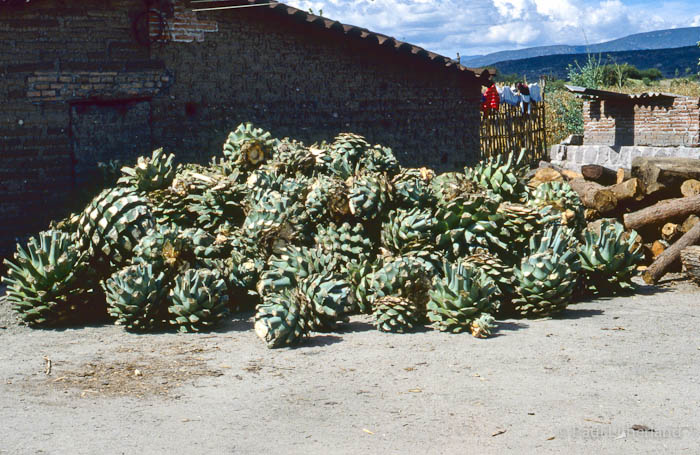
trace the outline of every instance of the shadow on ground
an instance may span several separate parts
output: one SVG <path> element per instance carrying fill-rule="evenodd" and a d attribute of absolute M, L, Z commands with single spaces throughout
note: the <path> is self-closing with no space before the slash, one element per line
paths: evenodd
<path fill-rule="evenodd" d="M 573 320 L 599 316 L 604 314 L 604 311 L 600 309 L 577 309 L 569 307 L 561 313 L 554 315 L 551 319 L 571 319 Z"/>
<path fill-rule="evenodd" d="M 252 331 L 254 327 L 254 311 L 245 311 L 234 313 L 228 317 L 218 326 L 211 332 L 215 333 L 242 332 Z"/>

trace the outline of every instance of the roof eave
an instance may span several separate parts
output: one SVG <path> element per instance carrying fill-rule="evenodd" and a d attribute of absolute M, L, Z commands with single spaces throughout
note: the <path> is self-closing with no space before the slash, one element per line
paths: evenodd
<path fill-rule="evenodd" d="M 494 69 L 471 69 L 454 62 L 449 58 L 429 51 L 423 48 L 405 42 L 399 41 L 392 37 L 371 31 L 365 28 L 338 22 L 290 6 L 280 2 L 271 2 L 267 0 L 187 0 L 188 7 L 202 11 L 220 11 L 224 9 L 246 8 L 258 5 L 260 9 L 272 11 L 285 17 L 316 26 L 329 31 L 367 41 L 381 47 L 389 49 L 400 54 L 408 55 L 436 65 L 447 71 L 453 71 L 464 77 L 478 81 L 482 85 L 489 85 L 491 78 L 496 74 Z"/>

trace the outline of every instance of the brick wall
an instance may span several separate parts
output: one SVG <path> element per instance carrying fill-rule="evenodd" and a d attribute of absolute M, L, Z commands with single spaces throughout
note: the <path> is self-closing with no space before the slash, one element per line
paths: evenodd
<path fill-rule="evenodd" d="M 204 42 L 206 34 L 219 31 L 217 21 L 200 19 L 199 14 L 187 9 L 183 1 L 176 1 L 174 4 L 174 12 L 173 17 L 167 19 L 167 29 L 170 41 L 175 42 L 189 43 L 196 42 Z"/>
<path fill-rule="evenodd" d="M 108 94 L 112 98 L 125 98 L 137 96 L 153 96 L 158 94 L 161 88 L 169 83 L 170 77 L 160 69 L 155 71 L 143 71 L 135 73 L 111 71 L 38 71 L 27 77 L 27 88 L 26 97 L 32 102 L 68 101 L 95 98 L 100 98 Z"/>
<path fill-rule="evenodd" d="M 642 104 L 616 100 L 588 101 L 584 103 L 584 144 L 589 145 L 631 146 L 700 146 L 700 102 L 698 98 L 680 96 L 672 99 L 656 98 Z"/>
<path fill-rule="evenodd" d="M 89 0 L 82 2 L 59 2 L 51 1 L 33 2 L 22 7 L 3 6 L 0 15 L 0 145 L 0 236 L 0 256 L 13 238 L 45 227 L 49 218 L 63 214 L 72 196 L 71 190 L 74 186 L 74 158 L 70 132 L 71 102 L 92 98 L 110 98 L 131 97 L 140 92 L 134 84 L 154 82 L 165 73 L 164 64 L 152 61 L 148 50 L 135 43 L 131 36 L 131 17 L 136 13 L 139 1 L 111 0 L 108 6 L 104 1 Z M 152 95 L 155 90 L 148 88 L 143 95 Z"/>
<path fill-rule="evenodd" d="M 156 146 L 164 146 L 183 160 L 207 161 L 211 155 L 218 154 L 229 131 L 241 122 L 251 121 L 279 137 L 290 136 L 309 142 L 331 138 L 344 130 L 363 134 L 372 142 L 392 146 L 403 165 L 425 165 L 452 170 L 477 159 L 479 147 L 479 83 L 420 59 L 349 36 L 341 36 L 283 17 L 267 14 L 260 8 L 194 13 L 177 0 L 173 16 L 167 19 L 166 41 L 150 47 L 138 45 L 132 25 L 144 8 L 141 0 L 86 0 L 79 2 L 46 0 L 16 9 L 3 10 L 0 19 L 0 103 L 0 217 L 0 256 L 14 238 L 45 227 L 49 219 L 63 215 L 80 179 L 76 172 L 87 142 L 75 136 L 89 130 L 95 144 L 130 144 L 126 153 L 134 159 Z M 87 105 L 93 118 L 111 119 L 136 100 L 139 106 L 120 134 L 116 127 L 75 128 L 72 118 L 83 112 L 75 106 Z M 149 125 L 141 129 L 132 119 L 148 119 Z"/>
<path fill-rule="evenodd" d="M 203 42 L 173 43 L 153 49 L 153 55 L 167 63 L 168 68 L 189 68 L 176 74 L 177 83 L 171 88 L 169 99 L 154 99 L 154 137 L 157 143 L 176 149 L 212 151 L 220 147 L 228 132 L 239 123 L 249 120 L 271 131 L 277 136 L 292 136 L 308 142 L 331 138 L 339 132 L 351 130 L 364 135 L 371 141 L 391 146 L 405 165 L 427 165 L 442 169 L 454 169 L 477 159 L 479 147 L 479 118 L 478 103 L 480 92 L 479 84 L 467 86 L 459 75 L 441 71 L 409 55 L 397 56 L 393 50 L 385 49 L 345 36 L 338 37 L 302 24 L 263 15 L 262 11 L 250 9 L 197 13 L 198 21 L 209 27 L 216 23 L 217 33 L 205 33 Z M 187 130 L 187 135 L 177 134 L 176 125 Z"/>

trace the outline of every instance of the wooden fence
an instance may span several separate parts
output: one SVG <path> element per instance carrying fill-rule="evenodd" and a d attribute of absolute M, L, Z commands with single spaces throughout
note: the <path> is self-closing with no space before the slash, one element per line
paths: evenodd
<path fill-rule="evenodd" d="M 518 152 L 525 147 L 527 151 L 526 159 L 532 166 L 547 157 L 546 146 L 545 102 L 533 103 L 529 114 L 522 113 L 519 106 L 513 106 L 503 103 L 500 106 L 498 111 L 490 111 L 488 115 L 481 114 L 480 141 L 480 151 L 482 159 L 486 159 L 513 151 Z"/>

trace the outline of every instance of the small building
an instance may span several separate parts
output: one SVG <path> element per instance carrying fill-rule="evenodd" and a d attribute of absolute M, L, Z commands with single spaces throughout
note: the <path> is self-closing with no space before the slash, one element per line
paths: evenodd
<path fill-rule="evenodd" d="M 384 35 L 304 12 L 281 3 L 254 0 L 216 1 L 164 0 L 9 0 L 0 2 L 0 157 L 0 256 L 16 237 L 45 227 L 49 219 L 65 214 L 65 204 L 99 163 L 115 159 L 129 162 L 161 145 L 181 159 L 204 161 L 220 151 L 229 131 L 248 120 L 280 137 L 289 136 L 311 143 L 349 130 L 366 136 L 370 142 L 392 146 L 402 165 L 455 169 L 479 159 L 480 87 L 489 81 L 491 73 L 471 71 L 448 58 Z"/>
<path fill-rule="evenodd" d="M 566 88 L 584 99 L 583 109 L 584 135 L 566 144 L 553 145 L 550 156 L 554 162 L 571 168 L 577 168 L 584 164 L 598 164 L 614 169 L 621 168 L 630 168 L 632 159 L 638 156 L 671 156 L 700 158 L 700 98 L 661 93 L 646 93 L 634 95 L 570 86 Z"/>

